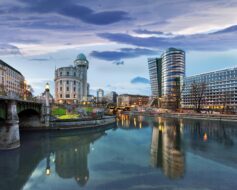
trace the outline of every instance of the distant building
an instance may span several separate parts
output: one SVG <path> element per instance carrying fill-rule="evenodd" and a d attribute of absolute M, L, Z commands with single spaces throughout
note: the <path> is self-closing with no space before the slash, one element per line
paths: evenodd
<path fill-rule="evenodd" d="M 105 101 L 109 103 L 116 103 L 117 102 L 117 98 L 118 94 L 116 92 L 113 91 L 109 92 L 109 93 L 105 95 Z"/>
<path fill-rule="evenodd" d="M 184 82 L 185 83 L 184 88 L 182 95 L 182 107 L 187 108 L 193 108 L 193 99 L 191 93 L 191 87 L 194 82 L 198 84 L 203 83 L 207 84 L 206 85 L 206 89 L 204 92 L 203 97 L 202 107 L 204 108 L 219 109 L 223 109 L 224 107 L 228 107 L 233 110 L 237 111 L 237 67 L 233 68 L 221 70 L 206 73 L 193 76 L 187 77 Z"/>
<path fill-rule="evenodd" d="M 165 108 L 173 108 L 177 107 L 176 102 L 177 97 L 181 97 L 181 90 L 183 86 L 183 83 L 185 75 L 185 52 L 182 50 L 174 48 L 169 48 L 162 54 L 160 58 L 149 58 L 148 60 L 148 64 L 151 86 L 152 96 L 155 97 L 159 98 L 159 106 Z"/>
<path fill-rule="evenodd" d="M 147 105 L 149 101 L 149 96 L 139 95 L 126 94 L 122 94 L 117 97 L 117 106 L 140 106 Z"/>
<path fill-rule="evenodd" d="M 104 94 L 104 90 L 102 89 L 98 89 L 97 92 L 97 102 L 102 102 L 103 100 Z"/>
<path fill-rule="evenodd" d="M 14 96 L 17 97 L 23 98 L 24 94 L 24 91 L 26 87 L 24 82 L 25 80 L 24 76 L 17 70 L 6 63 L 4 61 L 0 60 L 0 95 Z"/>
<path fill-rule="evenodd" d="M 63 67 L 56 69 L 55 74 L 55 101 L 58 103 L 67 103 L 69 104 L 81 102 L 87 100 L 87 98 L 89 90 L 89 86 L 87 82 L 87 72 L 89 64 L 88 60 L 87 59 L 83 53 L 79 54 L 74 62 L 74 66 Z"/>

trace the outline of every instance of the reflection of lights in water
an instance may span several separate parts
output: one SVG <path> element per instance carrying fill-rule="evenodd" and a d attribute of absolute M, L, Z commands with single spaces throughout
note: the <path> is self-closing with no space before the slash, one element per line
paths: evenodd
<path fill-rule="evenodd" d="M 77 152 L 77 148 L 75 148 L 75 152 Z"/>
<path fill-rule="evenodd" d="M 142 128 L 142 122 L 139 122 L 139 128 Z"/>
<path fill-rule="evenodd" d="M 80 181 L 80 178 L 78 177 L 75 179 L 78 181 Z"/>
<path fill-rule="evenodd" d="M 91 150 L 94 151 L 94 147 L 92 147 Z"/>
<path fill-rule="evenodd" d="M 88 177 L 86 175 L 84 179 L 87 180 L 88 180 Z"/>
<path fill-rule="evenodd" d="M 183 119 L 181 119 L 180 122 L 180 130 L 181 134 L 183 134 L 184 126 Z"/>
<path fill-rule="evenodd" d="M 45 172 L 45 173 L 48 177 L 51 173 L 51 172 L 50 168 L 47 168 Z"/>
<path fill-rule="evenodd" d="M 135 128 L 137 123 L 136 122 L 136 118 L 134 118 L 134 124 Z"/>
<path fill-rule="evenodd" d="M 207 133 L 204 133 L 203 140 L 203 141 L 207 141 L 208 139 Z"/>
<path fill-rule="evenodd" d="M 160 124 L 159 129 L 159 131 L 163 132 L 162 131 L 162 126 Z"/>

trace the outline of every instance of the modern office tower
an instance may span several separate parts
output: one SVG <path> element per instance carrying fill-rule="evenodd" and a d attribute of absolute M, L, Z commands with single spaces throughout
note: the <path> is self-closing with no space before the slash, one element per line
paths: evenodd
<path fill-rule="evenodd" d="M 25 82 L 24 76 L 17 70 L 6 63 L 4 61 L 0 60 L 0 95 L 13 96 L 22 98 L 24 95 L 25 85 L 24 80 Z"/>
<path fill-rule="evenodd" d="M 69 103 L 67 104 L 77 103 L 83 101 L 87 101 L 88 92 L 87 73 L 89 63 L 87 59 L 83 53 L 79 54 L 74 62 L 74 66 L 63 67 L 56 69 L 55 74 L 55 101 L 58 103 Z"/>
<path fill-rule="evenodd" d="M 104 90 L 102 89 L 98 89 L 97 92 L 97 102 L 102 102 L 103 100 L 104 94 Z"/>
<path fill-rule="evenodd" d="M 148 64 L 150 79 L 151 88 L 152 96 L 159 97 L 161 97 L 161 77 L 162 63 L 162 59 L 160 58 L 148 58 Z"/>
<path fill-rule="evenodd" d="M 236 112 L 237 110 L 237 67 L 234 68 L 226 69 L 225 69 L 197 75 L 188 77 L 185 78 L 184 85 L 184 89 L 182 95 L 182 107 L 187 108 L 193 108 L 193 100 L 191 92 L 192 84 L 196 83 L 197 84 L 205 83 L 206 87 L 206 88 L 203 95 L 202 108 L 211 109 L 215 109 L 220 110 L 225 109 L 229 109 Z"/>
<path fill-rule="evenodd" d="M 176 96 L 176 94 L 174 93 L 180 93 L 181 91 L 181 89 L 177 92 L 177 82 L 179 86 L 179 88 L 183 88 L 182 87 L 185 75 L 185 52 L 182 50 L 174 48 L 169 48 L 161 55 L 162 59 L 162 96 L 167 96 L 171 95 L 172 96 Z"/>
<path fill-rule="evenodd" d="M 159 106 L 163 107 L 164 108 L 177 108 L 178 106 L 177 99 L 180 99 L 182 88 L 185 75 L 185 52 L 182 50 L 174 48 L 168 48 L 161 56 L 161 58 L 152 58 L 148 59 L 148 65 L 150 77 L 152 96 L 155 97 L 155 96 L 159 98 Z"/>

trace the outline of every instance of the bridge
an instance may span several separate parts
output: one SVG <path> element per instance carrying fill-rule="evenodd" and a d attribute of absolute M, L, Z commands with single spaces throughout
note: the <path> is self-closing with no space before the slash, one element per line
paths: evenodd
<path fill-rule="evenodd" d="M 19 128 L 24 126 L 28 126 L 33 127 L 41 126 L 48 123 L 49 121 L 49 112 L 50 108 L 39 102 L 34 101 L 30 100 L 24 100 L 17 98 L 4 96 L 0 96 L 0 149 L 12 149 L 16 148 L 20 146 L 20 139 Z"/>

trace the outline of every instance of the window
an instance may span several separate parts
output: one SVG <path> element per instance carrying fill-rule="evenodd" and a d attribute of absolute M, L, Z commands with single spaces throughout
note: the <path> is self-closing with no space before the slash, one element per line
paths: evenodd
<path fill-rule="evenodd" d="M 60 72 L 60 76 L 62 76 L 62 72 Z"/>
<path fill-rule="evenodd" d="M 69 72 L 67 72 L 67 76 L 69 76 Z"/>
<path fill-rule="evenodd" d="M 76 85 L 76 81 L 74 79 L 74 85 Z"/>
<path fill-rule="evenodd" d="M 76 91 L 76 87 L 74 87 L 73 89 L 74 93 Z"/>
<path fill-rule="evenodd" d="M 69 91 L 69 87 L 67 87 L 66 90 Z"/>
<path fill-rule="evenodd" d="M 66 98 L 70 98 L 70 94 L 66 94 Z"/>
<path fill-rule="evenodd" d="M 60 87 L 60 91 L 62 91 L 62 87 Z"/>
<path fill-rule="evenodd" d="M 69 81 L 67 79 L 66 84 L 69 84 Z"/>
<path fill-rule="evenodd" d="M 60 94 L 60 98 L 62 98 L 62 94 Z"/>
<path fill-rule="evenodd" d="M 60 84 L 62 84 L 62 80 L 60 80 Z"/>

